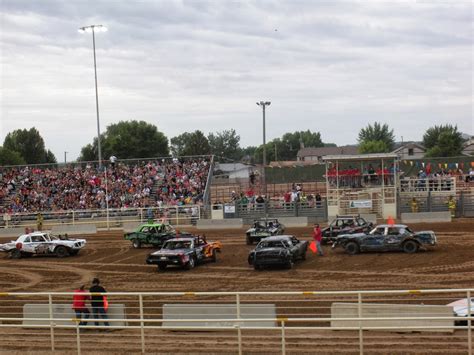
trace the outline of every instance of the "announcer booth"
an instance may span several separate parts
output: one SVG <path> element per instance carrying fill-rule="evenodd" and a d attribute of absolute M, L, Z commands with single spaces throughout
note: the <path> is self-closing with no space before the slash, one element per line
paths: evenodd
<path fill-rule="evenodd" d="M 379 218 L 395 217 L 397 213 L 397 189 L 399 168 L 398 163 L 398 155 L 390 153 L 380 153 L 378 154 L 344 155 L 330 155 L 322 157 L 326 167 L 325 175 L 326 181 L 328 213 L 329 218 L 339 215 L 372 214 Z"/>

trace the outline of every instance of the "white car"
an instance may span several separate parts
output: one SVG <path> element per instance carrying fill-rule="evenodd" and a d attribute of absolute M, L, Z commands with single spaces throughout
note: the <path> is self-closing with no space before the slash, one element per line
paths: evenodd
<path fill-rule="evenodd" d="M 71 255 L 76 255 L 86 244 L 86 239 L 69 239 L 66 237 L 53 236 L 45 232 L 33 232 L 33 233 L 21 235 L 16 241 L 12 241 L 4 244 L 0 244 L 0 251 L 8 252 L 12 258 L 19 259 L 17 258 L 26 257 L 34 255 L 55 255 L 58 257 L 65 257 Z"/>
<path fill-rule="evenodd" d="M 468 310 L 468 298 L 464 298 L 453 302 L 448 304 L 447 306 L 452 307 L 454 315 L 458 317 L 467 317 L 470 312 L 470 315 L 474 316 L 474 298 L 471 298 L 470 303 L 470 311 L 469 313 Z M 459 325 L 467 325 L 467 321 L 463 320 L 460 320 L 455 322 Z"/>

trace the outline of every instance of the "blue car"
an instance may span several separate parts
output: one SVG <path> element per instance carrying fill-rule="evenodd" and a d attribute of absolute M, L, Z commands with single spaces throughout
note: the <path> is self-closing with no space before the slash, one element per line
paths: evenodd
<path fill-rule="evenodd" d="M 368 233 L 342 234 L 337 237 L 332 246 L 334 248 L 338 246 L 342 247 L 347 253 L 352 255 L 360 252 L 371 251 L 403 251 L 407 253 L 415 253 L 421 248 L 431 247 L 436 245 L 437 241 L 436 234 L 432 231 L 413 232 L 408 226 L 400 224 L 383 224 L 377 226 Z"/>

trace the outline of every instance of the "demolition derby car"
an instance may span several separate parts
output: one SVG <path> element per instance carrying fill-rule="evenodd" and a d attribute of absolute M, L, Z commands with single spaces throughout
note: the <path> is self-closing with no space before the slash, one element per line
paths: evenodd
<path fill-rule="evenodd" d="M 4 244 L 0 244 L 0 250 L 9 253 L 11 257 L 17 259 L 23 257 L 29 257 L 35 255 L 55 255 L 58 257 L 65 257 L 71 255 L 76 255 L 86 244 L 86 239 L 70 239 L 66 236 L 54 236 L 44 232 L 34 232 L 27 234 L 21 235 L 16 241 L 12 241 Z"/>
<path fill-rule="evenodd" d="M 176 237 L 178 232 L 174 229 L 171 225 L 162 223 L 147 223 L 138 227 L 135 231 L 128 233 L 124 234 L 124 239 L 131 241 L 134 248 L 140 248 L 144 245 L 150 245 L 154 247 L 160 247 L 168 240 Z M 191 234 L 184 232 L 180 232 L 179 235 L 182 236 L 191 236 Z"/>
<path fill-rule="evenodd" d="M 332 246 L 334 249 L 337 245 L 343 247 L 348 254 L 355 254 L 366 251 L 403 251 L 407 253 L 416 253 L 420 248 L 428 246 L 435 246 L 437 242 L 436 234 L 432 231 L 413 232 L 405 225 L 400 224 L 388 225 L 377 225 L 373 230 L 368 233 L 342 234 L 338 236 Z"/>
<path fill-rule="evenodd" d="M 343 234 L 348 234 L 368 232 L 373 228 L 373 224 L 367 221 L 359 215 L 338 215 L 326 228 L 322 229 L 322 243 L 330 243 L 335 241 L 338 235 Z"/>
<path fill-rule="evenodd" d="M 159 270 L 164 270 L 169 266 L 177 266 L 188 270 L 193 268 L 197 265 L 206 261 L 213 262 L 217 262 L 217 252 L 221 251 L 222 246 L 221 242 L 207 242 L 205 238 L 200 236 L 192 236 L 190 237 L 181 237 L 167 240 L 161 249 L 148 255 L 146 262 L 148 264 L 156 264 Z"/>
<path fill-rule="evenodd" d="M 278 219 L 273 219 L 263 218 L 254 221 L 253 227 L 246 231 L 246 242 L 249 246 L 255 242 L 259 242 L 263 238 L 276 235 L 280 235 L 284 233 L 285 227 L 283 224 L 279 223 Z"/>
<path fill-rule="evenodd" d="M 294 262 L 298 259 L 305 260 L 308 247 L 308 241 L 299 241 L 296 237 L 288 235 L 284 236 L 273 236 L 262 239 L 255 249 L 250 252 L 248 258 L 248 263 L 253 266 L 255 270 L 259 270 L 265 266 L 282 265 L 289 269 L 293 268 Z"/>
<path fill-rule="evenodd" d="M 468 325 L 468 321 L 464 319 L 470 316 L 474 316 L 474 297 L 469 300 L 468 298 L 461 299 L 450 303 L 446 306 L 452 307 L 454 315 L 460 319 L 455 321 L 455 325 L 464 326 Z M 471 320 L 471 324 L 474 324 L 474 320 Z M 470 311 L 467 310 L 470 308 Z"/>

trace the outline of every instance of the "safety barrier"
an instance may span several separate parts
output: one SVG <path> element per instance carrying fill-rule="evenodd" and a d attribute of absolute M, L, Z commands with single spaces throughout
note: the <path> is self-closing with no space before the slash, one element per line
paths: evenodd
<path fill-rule="evenodd" d="M 266 353 L 281 353 L 301 351 L 315 353 L 326 353 L 341 349 L 342 343 L 346 352 L 357 352 L 361 354 L 384 350 L 405 353 L 418 349 L 423 352 L 452 353 L 452 349 L 472 355 L 472 316 L 456 316 L 450 303 L 459 299 L 466 299 L 465 314 L 474 308 L 473 289 L 433 289 L 427 290 L 323 291 L 239 292 L 111 292 L 106 294 L 110 304 L 124 304 L 126 319 L 109 319 L 109 327 L 100 323 L 96 326 L 90 323 L 105 320 L 89 318 L 87 325 L 79 325 L 79 319 L 72 318 L 73 323 L 65 323 L 63 318 L 55 318 L 53 310 L 57 304 L 71 303 L 73 292 L 17 292 L 0 294 L 0 328 L 2 332 L 2 349 L 6 351 L 24 351 L 28 350 L 72 352 L 91 351 L 99 349 L 127 353 L 141 351 L 171 353 L 176 351 L 195 352 L 207 347 L 217 353 L 246 353 L 264 349 Z M 438 305 L 431 314 L 428 307 L 420 314 L 415 313 L 367 314 L 364 310 L 369 305 L 393 305 L 392 309 L 406 309 L 408 305 Z M 170 322 L 164 315 L 166 306 L 179 304 L 191 308 L 193 304 L 201 306 L 207 305 L 207 316 L 198 317 L 185 309 Z M 33 317 L 22 314 L 24 304 L 42 304 L 45 315 Z M 332 314 L 331 307 L 340 302 L 353 304 L 351 312 Z M 220 317 L 222 310 L 211 311 L 213 305 L 228 306 L 225 317 Z M 276 315 L 272 317 L 264 310 L 269 304 L 275 307 Z M 254 308 L 251 316 L 245 315 L 244 309 L 250 305 Z M 439 306 L 449 307 L 450 312 L 439 312 Z M 259 317 L 258 304 L 263 308 Z M 228 309 L 236 313 L 229 317 Z M 439 330 L 447 330 L 452 333 L 440 333 Z M 98 331 L 108 330 L 106 334 Z M 173 330 L 180 333 L 169 333 Z"/>
<path fill-rule="evenodd" d="M 69 227 L 74 227 L 82 225 L 87 225 L 105 229 L 120 227 L 130 223 L 142 223 L 148 220 L 165 220 L 169 223 L 176 225 L 195 225 L 197 220 L 201 218 L 201 205 L 184 205 L 182 206 L 171 206 L 140 208 L 131 208 L 109 209 L 56 211 L 42 212 L 43 221 L 42 225 L 43 229 L 51 229 L 55 226 L 62 226 L 57 229 L 65 230 Z M 6 229 L 13 228 L 37 228 L 37 213 L 16 213 L 12 214 L 4 214 L 1 227 Z"/>

